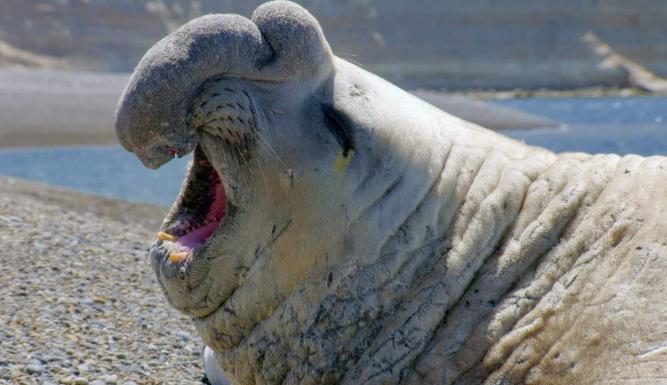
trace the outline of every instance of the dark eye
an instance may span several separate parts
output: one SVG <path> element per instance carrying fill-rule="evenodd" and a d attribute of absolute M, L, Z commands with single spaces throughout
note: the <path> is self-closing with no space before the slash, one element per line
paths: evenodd
<path fill-rule="evenodd" d="M 350 149 L 354 150 L 355 148 L 351 133 L 349 128 L 350 126 L 348 117 L 336 110 L 330 105 L 326 104 L 322 104 L 325 124 L 327 128 L 335 138 L 343 150 L 343 156 L 347 157 L 348 153 Z"/>

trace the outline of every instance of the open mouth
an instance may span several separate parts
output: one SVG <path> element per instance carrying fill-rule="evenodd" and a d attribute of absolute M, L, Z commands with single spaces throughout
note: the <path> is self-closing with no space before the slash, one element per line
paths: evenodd
<path fill-rule="evenodd" d="M 227 195 L 219 174 L 206 157 L 203 151 L 198 147 L 194 152 L 193 162 L 177 199 L 164 222 L 160 231 L 157 236 L 157 245 L 161 250 L 161 254 L 172 263 L 180 263 L 192 258 L 193 253 L 204 245 L 223 222 L 229 210 L 229 204 Z"/>

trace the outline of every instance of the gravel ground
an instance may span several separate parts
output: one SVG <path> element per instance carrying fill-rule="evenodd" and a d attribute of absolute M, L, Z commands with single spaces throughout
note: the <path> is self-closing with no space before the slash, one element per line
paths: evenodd
<path fill-rule="evenodd" d="M 158 215 L 155 209 L 137 210 L 137 206 L 119 203 L 9 178 L 0 177 L 0 246 L 4 252 L 0 262 L 0 326 L 0 384 L 201 384 L 203 373 L 200 363 L 201 343 L 187 319 L 168 305 L 160 290 L 147 257 L 146 248 L 155 231 L 146 229 L 156 220 L 145 216 Z M 133 220 L 132 211 L 140 216 Z"/>

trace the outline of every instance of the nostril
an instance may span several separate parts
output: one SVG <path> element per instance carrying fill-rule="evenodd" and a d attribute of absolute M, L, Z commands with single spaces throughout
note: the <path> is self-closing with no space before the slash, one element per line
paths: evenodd
<path fill-rule="evenodd" d="M 174 156 L 176 156 L 178 152 L 176 148 L 172 147 L 166 147 L 166 151 L 169 155 Z"/>
<path fill-rule="evenodd" d="M 146 167 L 152 169 L 157 169 L 174 158 L 174 157 L 178 155 L 178 148 L 171 146 L 159 145 L 155 145 L 150 147 L 141 149 L 135 153 L 137 156 Z"/>

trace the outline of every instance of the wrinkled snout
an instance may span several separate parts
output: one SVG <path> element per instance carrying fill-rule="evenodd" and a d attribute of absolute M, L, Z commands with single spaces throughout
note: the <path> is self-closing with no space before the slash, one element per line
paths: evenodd
<path fill-rule="evenodd" d="M 250 19 L 237 15 L 206 15 L 189 22 L 154 45 L 140 61 L 121 96 L 116 113 L 116 133 L 123 147 L 137 155 L 145 166 L 155 169 L 173 158 L 194 151 L 198 142 L 198 133 L 191 123 L 194 101 L 206 81 L 228 75 L 246 80 L 267 81 L 288 81 L 305 77 L 317 77 L 332 70 L 332 53 L 317 22 L 312 15 L 294 3 L 277 1 L 260 6 Z M 234 127 L 248 127 L 247 121 L 239 121 L 247 111 L 235 111 L 228 114 L 226 126 L 219 132 L 222 138 L 231 142 L 242 140 L 242 132 Z"/>
<path fill-rule="evenodd" d="M 259 107 L 254 105 L 251 97 L 251 93 L 247 90 L 243 80 L 232 77 L 218 77 L 205 82 L 201 88 L 201 92 L 193 99 L 192 112 L 188 124 L 198 132 L 205 132 L 225 142 L 244 155 L 248 152 L 251 141 L 256 136 L 254 132 L 257 126 L 255 112 Z"/>
<path fill-rule="evenodd" d="M 271 48 L 265 41 L 257 27 L 252 21 L 237 15 L 209 15 L 194 20 L 163 39 L 150 49 L 141 60 L 121 96 L 116 113 L 116 133 L 123 147 L 136 154 L 145 166 L 155 169 L 173 158 L 193 151 L 198 141 L 197 132 L 189 123 L 190 108 L 200 86 L 208 79 L 223 73 L 242 73 L 251 75 L 257 71 L 257 63 L 268 59 L 272 53 Z"/>

